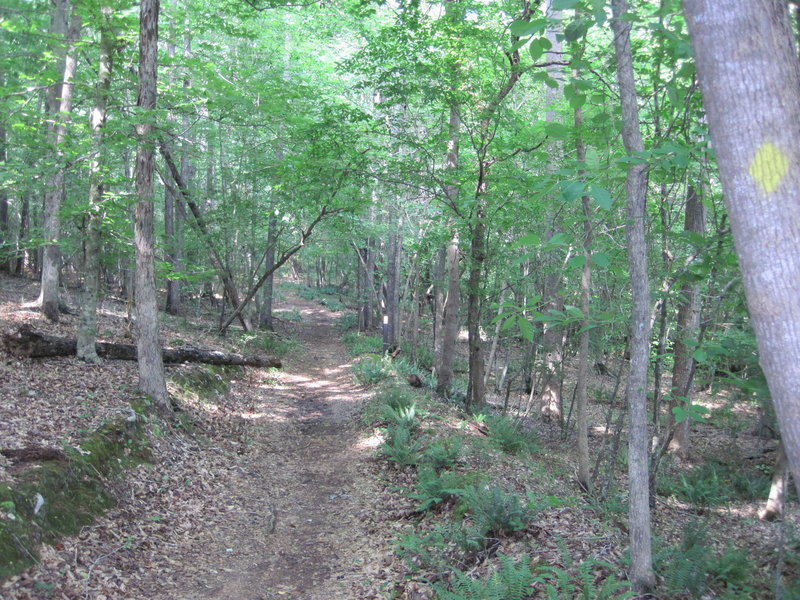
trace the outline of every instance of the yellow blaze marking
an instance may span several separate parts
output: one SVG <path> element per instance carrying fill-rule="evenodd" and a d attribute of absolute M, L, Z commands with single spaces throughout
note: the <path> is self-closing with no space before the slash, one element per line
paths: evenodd
<path fill-rule="evenodd" d="M 789 160 L 779 148 L 770 142 L 766 142 L 759 148 L 750 164 L 749 172 L 766 194 L 770 194 L 775 191 L 788 170 Z"/>

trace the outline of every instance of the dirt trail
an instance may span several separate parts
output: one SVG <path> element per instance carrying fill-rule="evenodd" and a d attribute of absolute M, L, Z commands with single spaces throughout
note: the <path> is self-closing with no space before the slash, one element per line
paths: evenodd
<path fill-rule="evenodd" d="M 359 598 L 354 590 L 363 585 L 365 574 L 376 566 L 375 547 L 369 548 L 369 512 L 376 494 L 360 471 L 375 449 L 359 442 L 356 415 L 365 392 L 354 382 L 350 369 L 351 360 L 341 343 L 330 312 L 316 304 L 298 299 L 293 305 L 302 312 L 302 322 L 292 325 L 303 348 L 285 361 L 278 384 L 250 385 L 251 401 L 246 417 L 253 423 L 247 434 L 249 446 L 225 491 L 247 510 L 229 510 L 215 525 L 181 544 L 179 561 L 194 556 L 197 560 L 181 569 L 179 577 L 170 586 L 179 600 L 214 599 L 237 600 L 265 600 L 269 599 L 326 600 Z"/>

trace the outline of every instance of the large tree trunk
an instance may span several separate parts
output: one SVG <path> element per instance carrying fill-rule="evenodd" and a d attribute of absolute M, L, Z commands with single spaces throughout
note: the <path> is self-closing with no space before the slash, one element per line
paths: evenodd
<path fill-rule="evenodd" d="M 471 229 L 470 252 L 470 266 L 467 287 L 467 314 L 469 365 L 469 376 L 467 398 L 467 409 L 472 410 L 480 408 L 484 402 L 485 391 L 484 382 L 484 373 L 485 365 L 482 340 L 480 334 L 480 325 L 483 294 L 483 272 L 486 255 L 486 219 L 482 196 L 485 191 L 485 178 L 486 172 L 485 161 L 481 160 L 481 171 L 476 198 L 475 214 Z"/>
<path fill-rule="evenodd" d="M 759 348 L 760 363 L 770 388 L 795 485 L 800 487 L 800 397 L 797 392 L 800 373 L 800 258 L 796 249 L 800 235 L 800 105 L 796 99 L 800 90 L 800 64 L 796 56 L 786 3 L 781 0 L 734 0 L 722 4 L 708 0 L 684 0 L 683 4 L 694 47 L 700 83 L 749 308 Z"/>
<path fill-rule="evenodd" d="M 449 395 L 453 379 L 453 366 L 459 326 L 460 288 L 459 241 L 457 225 L 451 219 L 452 237 L 445 250 L 445 271 L 446 290 L 441 307 L 440 328 L 437 333 L 439 337 L 436 357 L 437 393 L 445 397 Z M 449 135 L 445 166 L 447 176 L 451 178 L 445 190 L 448 202 L 455 212 L 458 195 L 457 174 L 459 157 L 460 119 L 457 106 L 450 106 L 449 124 Z"/>
<path fill-rule="evenodd" d="M 98 77 L 95 93 L 95 103 L 90 118 L 90 124 L 92 131 L 92 157 L 89 164 L 89 176 L 90 184 L 87 217 L 84 268 L 84 297 L 77 337 L 77 356 L 85 361 L 97 363 L 99 359 L 95 349 L 96 329 L 100 274 L 101 229 L 104 212 L 103 208 L 104 176 L 102 172 L 103 132 L 106 122 L 107 100 L 111 80 L 113 44 L 114 37 L 110 29 L 111 8 L 103 7 L 99 10 L 100 46 L 100 54 L 98 64 Z"/>
<path fill-rule="evenodd" d="M 153 178 L 155 156 L 151 122 L 147 119 L 137 125 L 138 146 L 136 161 L 136 189 L 138 198 L 135 220 L 136 268 L 135 283 L 138 363 L 140 391 L 152 399 L 157 410 L 163 414 L 169 414 L 173 411 L 168 397 L 159 336 L 158 310 L 155 283 L 154 267 Z M 144 115 L 156 108 L 156 92 L 159 0 L 140 0 L 140 23 L 139 86 L 137 106 Z"/>
<path fill-rule="evenodd" d="M 11 229 L 9 221 L 9 212 L 8 191 L 4 186 L 0 186 L 0 271 L 12 274 L 14 262 L 12 256 Z M 5 124 L 0 121 L 0 164 L 5 164 L 7 160 L 7 137 Z M 0 72 L 0 85 L 4 84 L 4 79 Z"/>
<path fill-rule="evenodd" d="M 672 399 L 671 406 L 675 406 L 679 403 L 691 404 L 692 386 L 694 367 L 690 340 L 696 339 L 700 322 L 700 291 L 697 283 L 687 282 L 681 285 L 676 335 L 673 353 Z M 705 229 L 705 209 L 699 196 L 693 186 L 688 187 L 685 214 L 685 231 L 693 232 L 703 236 Z M 670 448 L 682 459 L 688 459 L 690 450 L 690 429 L 691 419 L 686 419 L 678 423 L 671 441 Z M 670 422 L 674 422 L 674 415 L 670 414 Z"/>
<path fill-rule="evenodd" d="M 273 215 L 270 219 L 266 243 L 267 247 L 265 258 L 265 267 L 270 274 L 264 284 L 262 299 L 262 304 L 259 317 L 259 325 L 271 331 L 274 329 L 273 308 L 274 286 L 274 276 L 275 254 L 277 242 L 277 218 Z"/>
<path fill-rule="evenodd" d="M 629 514 L 631 569 L 630 579 L 635 591 L 642 592 L 656 584 L 652 564 L 651 521 L 649 498 L 647 407 L 647 385 L 650 333 L 650 294 L 647 267 L 647 249 L 645 236 L 646 200 L 646 165 L 637 162 L 629 166 L 627 176 L 627 217 L 626 233 L 632 294 L 632 307 L 630 337 L 630 368 L 627 392 L 629 419 Z M 612 0 L 614 43 L 623 122 L 622 138 L 628 156 L 644 151 L 640 128 L 630 42 L 630 22 L 624 18 L 628 16 L 628 0 Z"/>
<path fill-rule="evenodd" d="M 80 17 L 73 11 L 65 35 L 64 42 L 67 48 L 64 56 L 63 75 L 57 94 L 49 104 L 55 124 L 51 131 L 51 139 L 56 165 L 56 171 L 49 180 L 45 194 L 43 221 L 43 233 L 45 241 L 43 256 L 40 294 L 36 304 L 40 305 L 43 313 L 50 321 L 57 322 L 59 318 L 59 281 L 61 254 L 58 240 L 60 236 L 60 211 L 65 193 L 65 171 L 63 146 L 66 139 L 66 120 L 71 112 L 73 83 L 77 66 L 76 41 L 81 29 Z M 55 3 L 52 30 L 59 34 L 70 10 L 69 0 L 59 0 Z"/>
<path fill-rule="evenodd" d="M 26 324 L 2 333 L 3 348 L 11 354 L 21 358 L 41 358 L 77 355 L 78 344 L 76 339 L 57 337 L 36 331 L 30 325 Z M 188 347 L 180 348 L 159 348 L 160 354 L 164 363 L 198 362 L 207 364 L 281 368 L 281 359 L 259 356 L 252 356 Z M 133 345 L 102 342 L 96 342 L 95 347 L 96 354 L 104 358 L 122 360 L 138 360 L 137 347 Z"/>

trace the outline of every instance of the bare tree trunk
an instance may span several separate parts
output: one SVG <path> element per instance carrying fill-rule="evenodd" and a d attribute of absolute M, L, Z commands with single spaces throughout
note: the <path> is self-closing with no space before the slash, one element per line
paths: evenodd
<path fill-rule="evenodd" d="M 77 337 L 77 354 L 80 359 L 97 364 L 99 360 L 95 347 L 97 328 L 97 310 L 100 276 L 101 227 L 104 213 L 103 202 L 104 187 L 102 167 L 103 157 L 104 128 L 106 123 L 107 101 L 111 81 L 112 65 L 112 55 L 114 51 L 114 36 L 110 29 L 111 8 L 103 7 L 99 9 L 100 53 L 98 64 L 98 77 L 95 93 L 94 107 L 89 120 L 92 131 L 92 157 L 89 164 L 89 174 L 90 184 L 88 204 L 84 268 L 85 272 L 84 297 Z"/>
<path fill-rule="evenodd" d="M 0 271 L 11 273 L 13 269 L 14 262 L 11 254 L 12 250 L 11 229 L 9 221 L 9 211 L 8 192 L 4 186 L 0 190 Z M 5 123 L 0 123 L 0 164 L 5 164 L 7 160 L 7 137 Z M 4 79 L 0 73 L 0 84 L 4 84 Z"/>
<path fill-rule="evenodd" d="M 484 375 L 484 388 L 488 390 L 488 384 L 494 365 L 498 348 L 502 325 L 501 317 L 503 313 L 503 305 L 507 288 L 503 286 L 498 300 L 497 321 L 491 343 L 490 350 L 486 365 L 486 371 Z"/>
<path fill-rule="evenodd" d="M 449 395 L 453 379 L 453 364 L 459 327 L 460 287 L 459 245 L 458 229 L 455 222 L 451 219 L 452 236 L 445 250 L 445 271 L 446 290 L 441 307 L 441 327 L 438 333 L 438 352 L 436 358 L 437 393 L 445 397 Z M 445 166 L 448 177 L 452 178 L 445 190 L 448 202 L 455 211 L 459 190 L 456 182 L 459 156 L 460 119 L 457 106 L 450 106 L 449 124 L 449 135 Z"/>
<path fill-rule="evenodd" d="M 629 418 L 629 515 L 631 567 L 629 576 L 635 591 L 643 592 L 656 584 L 652 564 L 651 521 L 649 498 L 647 409 L 647 385 L 650 333 L 650 294 L 647 267 L 647 251 L 645 234 L 646 202 L 646 165 L 639 163 L 629 165 L 627 176 L 627 223 L 626 232 L 633 304 L 631 318 L 630 343 L 630 370 L 627 391 Z M 612 0 L 614 43 L 623 122 L 622 138 L 628 156 L 642 152 L 644 148 L 640 129 L 630 41 L 630 22 L 624 18 L 628 16 L 628 0 Z"/>
<path fill-rule="evenodd" d="M 549 323 L 545 323 L 542 338 L 543 364 L 542 387 L 539 397 L 539 410 L 541 417 L 545 420 L 560 420 L 562 416 L 560 388 L 560 383 L 558 373 L 563 361 L 563 327 Z M 555 270 L 555 265 L 551 265 L 545 277 L 543 297 L 545 301 L 545 310 L 564 311 L 564 301 L 561 293 L 561 274 Z M 546 235 L 549 240 L 555 232 L 551 231 Z"/>
<path fill-rule="evenodd" d="M 470 266 L 467 287 L 467 316 L 469 363 L 469 378 L 466 404 L 469 410 L 479 409 L 483 404 L 485 394 L 484 381 L 484 373 L 485 365 L 483 353 L 483 346 L 480 334 L 480 322 L 483 292 L 483 270 L 486 257 L 486 230 L 485 215 L 482 196 L 485 191 L 485 180 L 486 170 L 485 161 L 481 160 L 481 173 L 479 180 L 474 218 L 472 223 L 470 245 Z"/>
<path fill-rule="evenodd" d="M 734 0 L 721 4 L 707 0 L 684 0 L 683 5 L 694 48 L 699 78 L 749 308 L 759 348 L 760 362 L 770 389 L 795 485 L 800 487 L 800 398 L 796 392 L 800 374 L 800 256 L 797 252 L 797 240 L 800 236 L 800 173 L 800 104 L 796 101 L 800 83 L 800 67 L 795 50 L 786 3 L 781 0 Z M 741 32 L 747 31 L 747 44 L 742 43 Z"/>
<path fill-rule="evenodd" d="M 589 365 L 590 336 L 591 260 L 593 241 L 592 220 L 592 209 L 590 199 L 586 196 L 582 196 L 582 206 L 584 219 L 583 226 L 583 249 L 584 263 L 581 274 L 580 309 L 583 314 L 579 344 L 578 368 L 576 398 L 576 414 L 578 465 L 578 482 L 585 491 L 590 492 L 593 486 L 588 443 L 587 385 L 590 372 Z M 578 107 L 574 111 L 577 134 L 576 141 L 576 157 L 579 163 L 585 163 L 586 155 L 581 129 L 583 122 L 582 108 Z"/>
<path fill-rule="evenodd" d="M 73 10 L 65 36 L 66 53 L 64 57 L 63 78 L 57 95 L 52 105 L 54 124 L 51 138 L 57 169 L 48 182 L 44 203 L 43 230 L 45 241 L 42 263 L 41 290 L 36 304 L 41 306 L 42 312 L 50 321 L 59 322 L 59 279 L 61 255 L 58 240 L 60 236 L 60 210 L 65 194 L 65 171 L 63 147 L 67 133 L 65 121 L 71 112 L 73 83 L 77 65 L 76 47 L 75 43 L 80 32 L 81 26 L 80 18 Z M 70 9 L 69 0 L 59 0 L 55 5 L 52 30 L 59 32 Z"/>
<path fill-rule="evenodd" d="M 271 272 L 266 280 L 263 288 L 262 305 L 259 318 L 260 325 L 271 331 L 274 329 L 273 310 L 274 280 L 274 272 Z M 268 233 L 266 242 L 267 246 L 265 261 L 265 266 L 268 271 L 273 271 L 275 263 L 275 254 L 277 242 L 277 218 L 273 215 L 269 223 Z"/>
<path fill-rule="evenodd" d="M 687 342 L 697 338 L 701 311 L 699 285 L 688 281 L 681 286 L 677 322 L 677 328 L 673 354 L 674 360 L 672 382 L 672 407 L 680 403 L 691 404 L 693 371 L 692 346 Z M 701 198 L 692 185 L 688 187 L 685 214 L 685 230 L 703 235 L 705 230 L 705 210 Z M 670 446 L 677 456 L 685 460 L 689 458 L 690 446 L 690 429 L 691 419 L 684 419 L 675 429 Z M 670 423 L 674 422 L 674 415 L 670 414 Z"/>
<path fill-rule="evenodd" d="M 136 189 L 138 198 L 135 221 L 136 264 L 135 291 L 136 296 L 137 348 L 140 391 L 152 399 L 157 411 L 166 415 L 172 412 L 167 390 L 159 336 L 158 310 L 155 283 L 154 267 L 153 178 L 155 157 L 151 123 L 146 120 L 136 126 L 138 139 L 136 163 Z M 140 0 L 140 22 L 139 87 L 137 105 L 142 114 L 152 111 L 156 108 L 156 92 L 159 0 Z"/>
<path fill-rule="evenodd" d="M 387 285 L 386 314 L 388 318 L 387 338 L 383 342 L 391 347 L 396 347 L 399 342 L 398 336 L 400 327 L 400 311 L 399 307 L 400 291 L 400 275 L 402 244 L 402 217 L 398 217 L 394 232 L 390 235 L 388 245 L 387 272 Z"/>

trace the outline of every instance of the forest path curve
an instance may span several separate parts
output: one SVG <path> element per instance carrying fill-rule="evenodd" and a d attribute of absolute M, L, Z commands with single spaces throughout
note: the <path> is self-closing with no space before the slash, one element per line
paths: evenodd
<path fill-rule="evenodd" d="M 353 379 L 350 369 L 351 361 L 333 324 L 333 314 L 316 303 L 293 297 L 292 304 L 302 315 L 301 323 L 293 323 L 294 335 L 303 347 L 284 361 L 284 367 L 268 385 L 250 385 L 250 413 L 243 415 L 253 422 L 247 433 L 249 446 L 227 487 L 248 510 L 233 510 L 214 522 L 212 527 L 183 542 L 175 562 L 184 563 L 177 581 L 172 582 L 173 597 L 182 600 L 218 599 L 233 600 L 269 600 L 276 598 L 303 600 L 330 600 L 356 598 L 354 588 L 363 585 L 364 571 L 375 568 L 377 540 L 369 540 L 369 518 L 363 513 L 370 510 L 376 492 L 361 471 L 375 449 L 360 441 L 357 413 L 366 393 Z"/>

